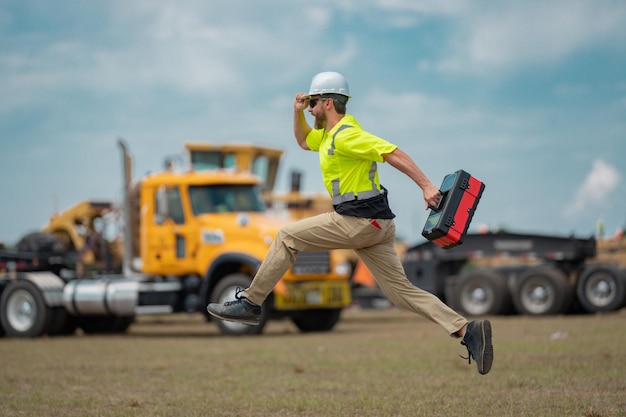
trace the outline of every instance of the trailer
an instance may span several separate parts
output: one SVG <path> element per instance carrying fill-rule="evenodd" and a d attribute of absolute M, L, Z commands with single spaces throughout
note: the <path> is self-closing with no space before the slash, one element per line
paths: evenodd
<path fill-rule="evenodd" d="M 504 233 L 488 233 L 484 234 L 468 234 L 462 245 L 445 250 L 429 242 L 420 243 L 408 249 L 403 258 L 403 265 L 410 281 L 415 285 L 436 295 L 457 311 L 468 316 L 493 315 L 514 313 L 539 316 L 582 311 L 591 313 L 617 310 L 626 304 L 626 274 L 623 266 L 598 262 L 596 258 L 596 238 L 583 238 L 530 234 Z"/>
<path fill-rule="evenodd" d="M 10 271 L 14 273 L 44 271 L 49 271 L 60 274 L 63 269 L 72 268 L 75 262 L 75 257 L 67 252 L 59 240 L 49 233 L 41 232 L 31 232 L 26 235 L 18 242 L 14 248 L 0 248 L 0 272 L 5 271 Z M 0 280 L 0 285 L 5 281 Z"/>

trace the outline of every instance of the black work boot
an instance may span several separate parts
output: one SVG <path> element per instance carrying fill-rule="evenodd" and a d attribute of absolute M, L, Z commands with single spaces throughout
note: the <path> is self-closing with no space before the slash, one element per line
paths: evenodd
<path fill-rule="evenodd" d="M 477 364 L 478 372 L 482 375 L 486 374 L 491 370 L 493 359 L 493 352 L 491 324 L 489 320 L 471 321 L 467 325 L 465 334 L 461 342 L 468 350 L 468 357 L 462 359 L 468 359 L 471 365 L 472 357 Z"/>
<path fill-rule="evenodd" d="M 212 303 L 207 306 L 207 311 L 212 315 L 223 320 L 236 322 L 248 325 L 257 325 L 260 323 L 261 307 L 251 303 L 243 296 L 239 294 L 245 290 L 238 288 L 235 295 L 235 300 L 226 302 L 222 304 L 218 303 Z"/>

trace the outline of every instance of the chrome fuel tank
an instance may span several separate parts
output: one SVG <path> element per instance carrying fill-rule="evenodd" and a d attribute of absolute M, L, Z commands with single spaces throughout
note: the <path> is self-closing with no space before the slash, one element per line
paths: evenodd
<path fill-rule="evenodd" d="M 137 281 L 133 281 L 126 279 L 103 279 L 99 280 L 77 280 L 69 282 L 64 288 L 63 293 L 63 303 L 68 312 L 76 316 L 89 315 L 104 315 L 133 316 L 138 302 L 139 284 Z"/>

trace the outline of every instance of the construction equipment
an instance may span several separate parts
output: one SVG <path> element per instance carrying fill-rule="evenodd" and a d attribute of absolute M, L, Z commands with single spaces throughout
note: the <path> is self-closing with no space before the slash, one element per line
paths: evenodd
<path fill-rule="evenodd" d="M 122 274 L 110 273 L 98 263 L 97 250 L 89 245 L 89 236 L 102 235 L 96 223 L 90 233 L 74 234 L 59 225 L 87 230 L 91 222 L 105 215 L 110 206 L 85 202 L 67 211 L 49 226 L 48 233 L 38 233 L 49 240 L 46 246 L 0 251 L 0 322 L 5 333 L 16 338 L 72 333 L 78 326 L 86 333 L 121 332 L 128 328 L 136 315 L 187 312 L 201 312 L 211 320 L 204 307 L 209 303 L 233 298 L 237 287 L 248 287 L 277 231 L 286 221 L 268 216 L 259 195 L 259 177 L 246 172 L 224 169 L 177 171 L 170 169 L 150 175 L 136 182 L 132 177 L 132 162 L 124 141 L 119 141 L 123 163 L 124 193 L 123 216 L 124 228 Z M 263 305 L 260 325 L 252 326 L 216 321 L 223 334 L 260 334 L 268 319 L 289 317 L 302 332 L 331 330 L 339 320 L 341 310 L 351 303 L 349 280 L 350 268 L 335 252 L 298 253 L 295 264 L 285 275 Z M 92 269 L 78 270 L 79 263 L 92 265 Z M 92 251 L 93 258 L 87 257 L 85 247 Z M 110 258 L 120 257 L 113 250 Z"/>
<path fill-rule="evenodd" d="M 596 241 L 594 237 L 585 239 L 544 235 L 505 233 L 469 234 L 462 245 L 446 250 L 427 242 L 414 246 L 407 251 L 403 264 L 411 282 L 443 299 L 452 307 L 467 315 L 479 315 L 502 314 L 514 312 L 529 315 L 540 315 L 559 314 L 574 311 L 598 312 L 615 310 L 623 307 L 626 301 L 626 271 L 621 265 L 596 262 Z"/>
<path fill-rule="evenodd" d="M 467 234 L 462 245 L 445 250 L 430 242 L 421 243 L 407 249 L 403 257 L 403 265 L 409 280 L 415 285 L 437 296 L 463 315 L 471 316 L 509 314 L 548 315 L 572 312 L 597 312 L 617 310 L 626 304 L 626 265 L 606 256 L 603 249 L 599 255 L 595 238 L 582 239 L 573 237 L 509 233 L 489 233 L 485 234 Z M 384 299 L 371 274 L 362 264 L 356 264 L 355 275 L 362 288 L 355 298 L 364 293 L 370 299 L 366 303 L 372 304 L 372 299 Z"/>
<path fill-rule="evenodd" d="M 301 189 L 302 172 L 292 171 L 290 175 L 290 191 L 283 193 L 276 192 L 275 184 L 283 151 L 279 149 L 252 144 L 242 143 L 221 144 L 202 142 L 189 142 L 184 144 L 191 166 L 198 171 L 209 169 L 228 169 L 248 172 L 259 177 L 261 181 L 261 197 L 269 211 L 274 215 L 294 219 L 301 219 L 317 214 L 334 210 L 328 194 L 324 193 L 304 193 Z"/>

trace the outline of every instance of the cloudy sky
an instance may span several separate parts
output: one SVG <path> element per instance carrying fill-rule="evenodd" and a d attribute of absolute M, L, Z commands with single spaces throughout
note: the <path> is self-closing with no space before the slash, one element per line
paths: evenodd
<path fill-rule="evenodd" d="M 156 1 L 2 0 L 0 6 L 0 240 L 12 245 L 26 232 L 41 227 L 55 210 L 63 209 L 83 199 L 119 200 L 121 194 L 120 161 L 116 140 L 124 137 L 135 159 L 135 176 L 160 169 L 165 157 L 181 154 L 184 141 L 251 142 L 285 149 L 278 187 L 286 190 L 291 169 L 303 170 L 306 191 L 323 191 L 316 154 L 298 149 L 292 136 L 292 105 L 294 93 L 307 90 L 313 74 L 327 70 L 341 71 L 348 80 L 353 98 L 347 108 L 366 129 L 396 144 L 411 155 L 437 186 L 447 173 L 463 168 L 487 184 L 472 225 L 515 231 L 587 236 L 593 234 L 601 217 L 610 235 L 626 223 L 626 2 L 605 0 L 478 1 L 450 0 L 345 0 L 306 2 L 288 0 L 248 1 Z M 417 244 L 426 216 L 419 188 L 388 165 L 380 171 L 397 218 L 399 235 Z"/>

